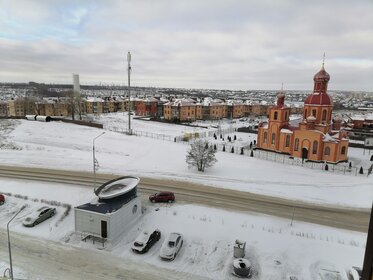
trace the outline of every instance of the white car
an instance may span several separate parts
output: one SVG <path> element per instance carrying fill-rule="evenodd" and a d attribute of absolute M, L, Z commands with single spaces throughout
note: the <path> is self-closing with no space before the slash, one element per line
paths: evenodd
<path fill-rule="evenodd" d="M 23 225 L 27 227 L 32 227 L 44 221 L 45 220 L 50 218 L 56 214 L 56 208 L 44 207 L 41 208 L 36 211 L 36 212 L 29 216 L 25 218 L 24 222 L 23 220 Z"/>
<path fill-rule="evenodd" d="M 180 250 L 183 244 L 183 238 L 182 234 L 178 233 L 170 233 L 170 234 L 166 239 L 163 244 L 160 251 L 160 258 L 167 260 L 174 260 L 177 254 Z"/>
<path fill-rule="evenodd" d="M 137 237 L 132 246 L 132 251 L 138 253 L 144 253 L 148 251 L 161 237 L 161 232 L 157 229 L 150 232 L 146 231 L 141 232 L 139 236 Z"/>

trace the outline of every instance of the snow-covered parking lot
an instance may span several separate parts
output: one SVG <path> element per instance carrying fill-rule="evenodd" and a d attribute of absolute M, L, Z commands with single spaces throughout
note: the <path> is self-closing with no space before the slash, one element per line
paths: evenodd
<path fill-rule="evenodd" d="M 236 239 L 246 240 L 246 256 L 252 263 L 254 272 L 252 279 L 287 279 L 291 276 L 295 276 L 299 279 L 317 279 L 319 271 L 330 270 L 338 271 L 346 277 L 346 272 L 352 265 L 360 265 L 363 259 L 366 235 L 361 233 L 339 230 L 321 226 L 297 222 L 290 226 L 291 221 L 267 216 L 247 213 L 234 213 L 202 206 L 179 204 L 150 204 L 144 196 L 144 213 L 142 218 L 127 231 L 117 242 L 105 244 L 105 250 L 118 257 L 146 263 L 180 272 L 185 272 L 211 279 L 236 279 L 232 274 L 233 246 Z M 74 246 L 89 248 L 97 252 L 102 250 L 102 243 L 81 242 L 80 235 L 73 233 L 74 227 L 73 210 L 66 218 L 59 222 L 65 207 L 57 207 L 57 215 L 33 228 L 23 227 L 21 223 L 25 216 L 43 204 L 39 200 L 57 201 L 62 204 L 68 203 L 74 206 L 87 202 L 94 197 L 93 191 L 88 187 L 15 180 L 0 179 L 2 192 L 9 192 L 13 194 L 6 197 L 7 201 L 1 208 L 0 225 L 5 230 L 7 221 L 24 203 L 29 206 L 11 223 L 11 230 L 40 238 L 63 242 Z M 175 260 L 171 262 L 162 261 L 159 257 L 159 248 L 169 232 L 181 232 L 184 236 L 184 245 Z M 132 243 L 141 230 L 159 228 L 163 237 L 144 255 L 135 254 L 131 250 Z M 19 270 L 22 276 L 28 274 L 15 264 L 15 271 Z M 14 194 L 20 194 L 23 198 L 17 198 Z M 2 266 L 6 267 L 6 259 Z M 60 279 L 64 279 L 62 274 Z"/>

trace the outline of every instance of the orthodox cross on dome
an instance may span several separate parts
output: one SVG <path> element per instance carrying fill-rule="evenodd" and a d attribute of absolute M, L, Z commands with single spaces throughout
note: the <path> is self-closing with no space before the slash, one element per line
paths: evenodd
<path fill-rule="evenodd" d="M 322 69 L 324 69 L 325 59 L 325 51 L 323 55 Z"/>

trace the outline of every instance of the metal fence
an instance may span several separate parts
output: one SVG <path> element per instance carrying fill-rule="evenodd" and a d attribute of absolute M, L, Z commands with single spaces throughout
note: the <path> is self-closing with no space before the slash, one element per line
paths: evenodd
<path fill-rule="evenodd" d="M 349 167 L 349 163 L 340 163 L 336 164 L 321 162 L 314 162 L 303 160 L 299 158 L 292 158 L 288 155 L 271 152 L 257 149 L 253 151 L 254 153 L 254 157 L 258 158 L 272 161 L 289 165 L 301 166 L 307 168 L 323 170 L 326 172 L 331 172 L 341 174 L 359 176 L 367 176 L 369 168 L 364 168 L 361 166 L 353 166 Z M 364 172 L 361 174 L 359 173 Z"/>
<path fill-rule="evenodd" d="M 200 138 L 212 137 L 214 134 L 219 135 L 223 135 L 235 132 L 235 128 L 228 128 L 226 129 L 211 130 L 202 132 L 195 132 L 185 133 L 184 135 L 176 136 L 169 135 L 137 130 L 131 130 L 131 134 L 145 137 L 169 141 L 177 142 L 181 142 L 189 144 L 189 142 L 195 139 Z M 124 134 L 128 134 L 128 128 L 112 126 L 106 126 L 105 129 L 107 130 Z"/>
<path fill-rule="evenodd" d="M 131 134 L 135 135 L 140 136 L 162 140 L 169 141 L 174 141 L 174 137 L 170 136 L 170 135 L 154 133 L 152 132 L 135 130 L 131 130 Z M 119 127 L 105 127 L 105 129 L 115 132 L 121 133 L 124 134 L 128 134 L 128 130 L 127 128 Z"/>

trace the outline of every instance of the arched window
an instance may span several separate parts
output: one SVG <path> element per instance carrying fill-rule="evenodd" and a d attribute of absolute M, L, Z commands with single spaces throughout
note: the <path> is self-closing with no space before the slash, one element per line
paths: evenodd
<path fill-rule="evenodd" d="M 299 150 L 299 139 L 297 138 L 295 139 L 294 150 L 297 151 Z"/>
<path fill-rule="evenodd" d="M 343 156 L 346 152 L 346 148 L 344 145 L 341 150 L 341 154 L 343 154 Z"/>
<path fill-rule="evenodd" d="M 315 118 L 316 116 L 316 110 L 314 108 L 312 111 L 312 114 Z"/>
<path fill-rule="evenodd" d="M 331 148 L 327 147 L 326 146 L 324 154 L 328 156 L 330 155 L 330 149 Z"/>
<path fill-rule="evenodd" d="M 263 143 L 267 143 L 267 132 L 264 132 L 263 139 Z"/>
<path fill-rule="evenodd" d="M 285 146 L 285 147 L 289 147 L 290 145 L 290 135 L 286 135 Z"/>
<path fill-rule="evenodd" d="M 288 112 L 285 112 L 285 122 L 287 120 L 288 116 Z"/>
<path fill-rule="evenodd" d="M 271 142 L 273 144 L 275 144 L 275 133 L 272 133 Z"/>
<path fill-rule="evenodd" d="M 318 145 L 318 141 L 314 141 L 313 144 L 313 148 L 312 152 L 313 154 L 317 154 Z"/>
<path fill-rule="evenodd" d="M 326 119 L 327 111 L 325 110 L 323 110 L 322 115 L 322 121 L 326 121 Z"/>
<path fill-rule="evenodd" d="M 305 109 L 304 119 L 305 118 L 307 118 L 307 109 Z"/>
<path fill-rule="evenodd" d="M 276 110 L 274 113 L 274 120 L 277 120 L 278 118 L 278 113 Z"/>

